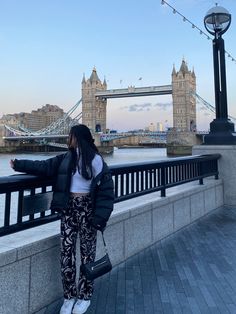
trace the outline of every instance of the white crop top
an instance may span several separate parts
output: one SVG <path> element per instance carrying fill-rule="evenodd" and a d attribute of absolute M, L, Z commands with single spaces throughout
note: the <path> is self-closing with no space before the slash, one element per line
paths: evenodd
<path fill-rule="evenodd" d="M 92 179 L 91 180 L 87 180 L 83 178 L 81 174 L 78 171 L 78 167 L 76 171 L 73 176 L 72 174 L 71 181 L 70 192 L 75 193 L 89 193 Z M 95 177 L 102 171 L 103 165 L 102 157 L 100 155 L 96 154 L 93 160 L 92 161 L 92 166 L 93 178 Z"/>

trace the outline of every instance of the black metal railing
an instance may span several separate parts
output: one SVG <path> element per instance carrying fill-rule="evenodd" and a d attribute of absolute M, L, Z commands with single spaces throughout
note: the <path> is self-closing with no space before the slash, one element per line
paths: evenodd
<path fill-rule="evenodd" d="M 168 188 L 192 181 L 199 180 L 199 184 L 203 184 L 203 178 L 213 176 L 218 180 L 218 164 L 219 154 L 213 155 L 206 155 L 176 158 L 155 162 L 134 163 L 128 164 L 110 166 L 115 188 L 115 202 L 119 202 L 149 193 L 160 191 L 160 196 L 165 197 Z M 39 177 L 21 174 L 22 175 L 14 175 L 0 178 L 0 207 L 4 210 L 0 210 L 0 236 L 16 232 L 22 230 L 54 221 L 59 219 L 58 215 L 53 211 L 49 209 L 53 191 L 53 179 Z"/>
<path fill-rule="evenodd" d="M 160 191 L 162 197 L 166 197 L 166 189 L 192 181 L 199 180 L 199 184 L 203 184 L 203 177 L 215 176 L 218 180 L 218 160 L 220 157 L 219 153 L 213 155 L 206 155 L 187 157 L 174 158 L 162 161 L 130 164 L 119 166 L 114 166 L 110 167 L 113 175 L 115 186 L 115 201 L 118 202 L 153 192 Z"/>

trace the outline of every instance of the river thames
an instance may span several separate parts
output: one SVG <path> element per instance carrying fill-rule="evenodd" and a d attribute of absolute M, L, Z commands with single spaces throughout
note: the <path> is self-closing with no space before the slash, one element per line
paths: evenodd
<path fill-rule="evenodd" d="M 137 162 L 153 161 L 162 160 L 167 158 L 166 148 L 134 148 L 116 149 L 115 147 L 113 154 L 103 156 L 105 161 L 106 161 L 108 165 L 120 164 L 124 164 L 128 163 Z M 62 152 L 54 153 L 38 153 L 16 154 L 0 154 L 0 176 L 6 176 L 16 174 L 10 167 L 9 163 L 10 159 L 22 159 L 41 160 L 49 158 L 62 153 Z"/>

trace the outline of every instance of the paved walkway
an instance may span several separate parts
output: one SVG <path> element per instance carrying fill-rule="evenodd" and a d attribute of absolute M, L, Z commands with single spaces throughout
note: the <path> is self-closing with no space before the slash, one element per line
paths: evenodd
<path fill-rule="evenodd" d="M 169 237 L 127 260 L 113 269 L 111 273 L 97 280 L 95 287 L 95 293 L 90 308 L 85 314 L 132 314 L 181 313 L 224 313 L 236 313 L 236 210 L 228 209 L 221 209 Z"/>

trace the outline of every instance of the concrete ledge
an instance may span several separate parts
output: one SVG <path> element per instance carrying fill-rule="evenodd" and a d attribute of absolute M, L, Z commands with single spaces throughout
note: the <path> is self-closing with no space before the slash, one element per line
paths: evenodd
<path fill-rule="evenodd" d="M 166 198 L 161 198 L 159 192 L 154 193 L 115 204 L 115 209 L 111 217 L 105 233 L 106 240 L 112 263 L 116 265 L 136 253 L 191 223 L 211 211 L 223 205 L 223 189 L 222 180 L 204 179 L 204 186 L 195 182 L 168 189 Z M 38 227 L 1 238 L 0 251 L 0 313 L 9 314 L 44 314 L 55 314 L 60 307 L 62 296 L 59 255 L 60 245 L 59 232 L 60 222 L 56 221 L 47 225 Z M 104 252 L 101 237 L 99 232 L 98 241 L 97 256 L 101 256 Z M 77 259 L 79 264 L 79 253 L 77 248 L 78 254 Z"/>
<path fill-rule="evenodd" d="M 236 195 L 235 191 L 236 173 L 235 160 L 236 162 L 236 145 L 197 145 L 193 147 L 193 155 L 212 154 L 216 153 L 222 155 L 218 162 L 219 175 L 222 179 L 224 188 L 223 193 L 224 202 L 225 206 L 229 206 L 234 207 L 236 206 Z"/>

